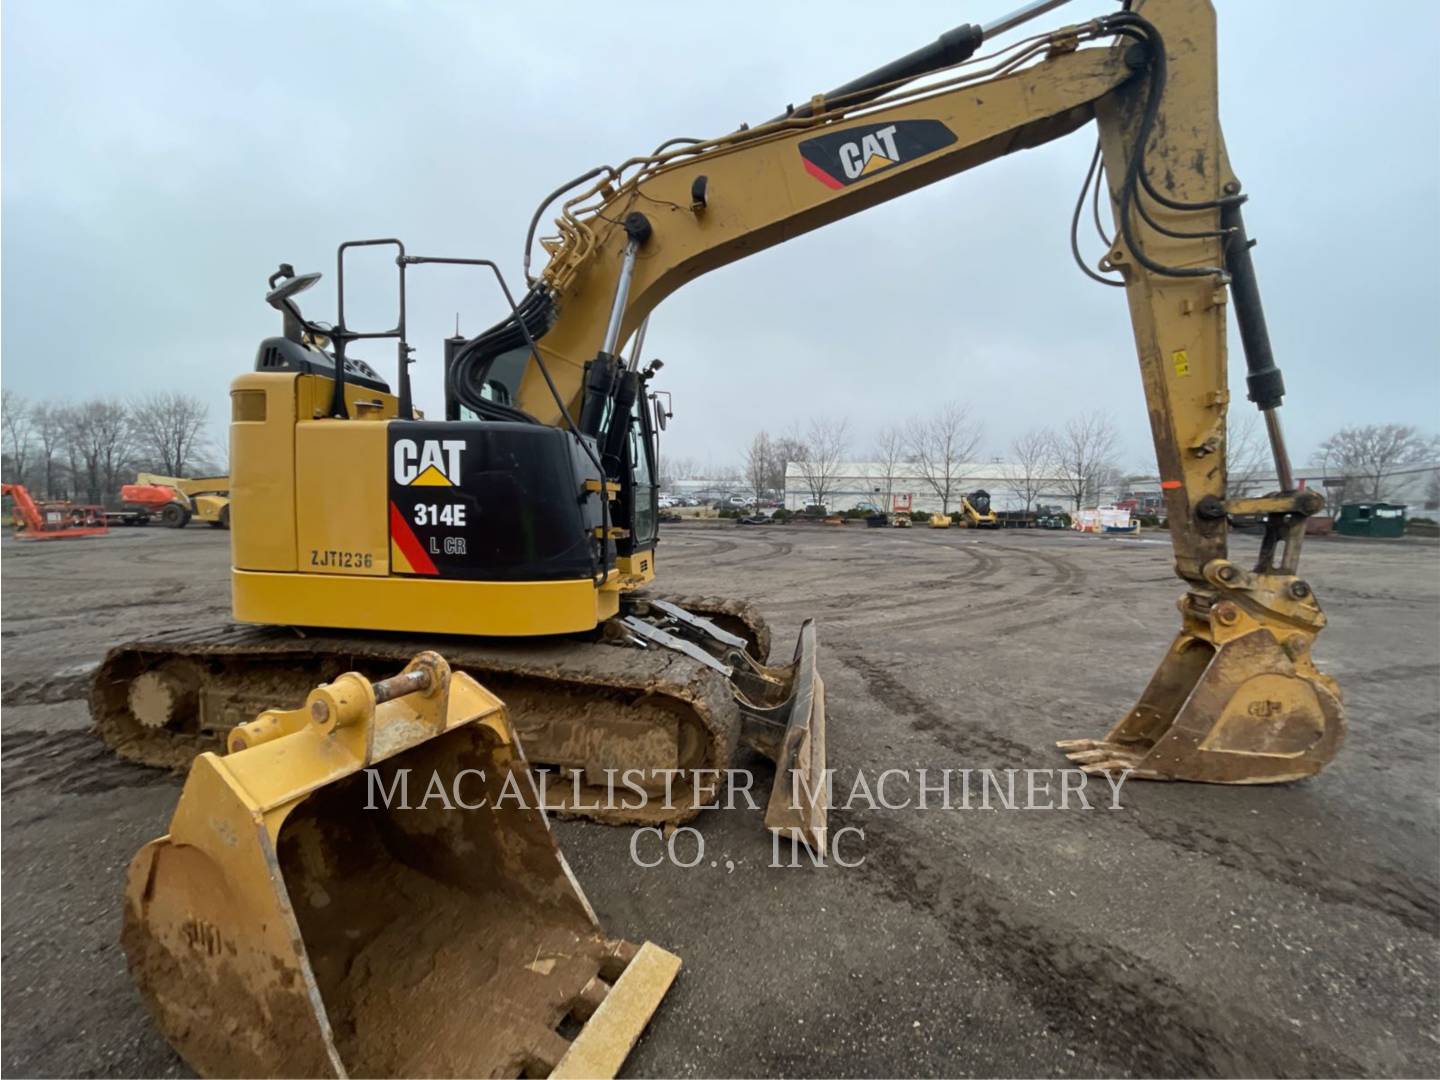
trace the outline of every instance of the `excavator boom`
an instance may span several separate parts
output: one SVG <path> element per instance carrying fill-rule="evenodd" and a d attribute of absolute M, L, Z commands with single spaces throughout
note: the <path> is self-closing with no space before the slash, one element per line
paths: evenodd
<path fill-rule="evenodd" d="M 906 88 L 923 65 L 918 53 L 760 126 L 699 143 L 675 140 L 651 155 L 588 175 L 563 204 L 547 265 L 520 308 L 526 339 L 535 346 L 513 391 L 518 405 L 549 424 L 573 424 L 604 439 L 597 421 L 624 390 L 627 372 L 617 346 L 641 330 L 650 311 L 680 285 L 714 268 L 1012 152 L 1053 140 L 1094 121 L 1100 137 L 1090 178 L 1104 186 L 1115 231 L 1095 277 L 1126 290 L 1178 573 L 1189 589 L 1181 603 L 1185 626 L 1139 705 L 1103 739 L 1066 743 L 1075 760 L 1090 769 L 1134 768 L 1142 775 L 1242 782 L 1291 779 L 1316 772 L 1334 755 L 1344 733 L 1336 683 L 1315 670 L 1308 651 L 1325 619 L 1308 584 L 1296 576 L 1305 519 L 1323 505 L 1318 494 L 1295 490 L 1277 412 L 1284 390 L 1268 337 L 1241 207 L 1246 198 L 1228 160 L 1219 121 L 1214 12 L 1207 0 L 1137 0 L 1127 11 L 1031 38 L 945 71 L 938 83 Z M 1229 400 L 1225 311 L 1233 304 L 1246 354 L 1248 397 L 1265 416 L 1281 490 L 1263 500 L 1226 500 L 1225 438 Z M 514 326 L 504 324 L 460 348 L 451 385 L 461 395 L 486 377 L 501 345 L 515 346 Z M 1227 559 L 1227 515 L 1248 512 L 1267 516 L 1261 557 L 1248 571 Z M 930 49 L 948 59 L 985 41 L 984 27 L 954 30 Z"/>

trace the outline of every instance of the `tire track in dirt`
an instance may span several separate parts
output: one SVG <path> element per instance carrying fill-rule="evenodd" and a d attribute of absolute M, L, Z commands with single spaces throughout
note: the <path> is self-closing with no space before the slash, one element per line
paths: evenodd
<path fill-rule="evenodd" d="M 1319 1046 L 1262 1016 L 1212 995 L 1200 995 L 1140 955 L 1083 930 L 1057 924 L 1054 918 L 1008 895 L 998 895 L 994 883 L 968 870 L 962 861 L 934 856 L 934 840 L 899 826 L 896 816 L 872 812 L 841 816 L 865 829 L 866 857 L 858 870 L 887 897 L 937 921 L 961 955 L 971 955 L 976 968 L 1006 972 L 1016 990 L 1070 1043 L 1100 1046 L 1125 1073 L 1159 1076 L 1312 1075 L 1360 1075 L 1364 1067 L 1327 1045 Z"/>
<path fill-rule="evenodd" d="M 1435 664 L 1408 664 L 1377 668 L 1368 671 L 1346 672 L 1330 672 L 1347 687 L 1381 684 L 1420 678 L 1435 677 L 1438 671 Z"/>
<path fill-rule="evenodd" d="M 114 588 L 115 583 L 114 579 L 101 577 L 88 578 L 81 575 L 32 574 L 20 570 L 8 568 L 8 553 L 6 575 L 12 581 L 12 585 L 48 584 L 65 586 L 69 590 Z"/>
<path fill-rule="evenodd" d="M 1278 837 L 1248 833 L 1220 833 L 1192 819 L 1180 821 L 1140 813 L 1124 815 L 1127 825 L 1138 828 L 1152 839 L 1210 859 L 1233 870 L 1257 874 L 1274 883 L 1295 888 L 1330 903 L 1353 905 L 1394 919 L 1411 928 L 1432 936 L 1440 932 L 1440 893 L 1421 882 L 1381 866 L 1357 866 L 1354 860 L 1340 855 L 1331 862 L 1321 853 L 1292 851 Z"/>
<path fill-rule="evenodd" d="M 30 622 L 42 620 L 87 619 L 99 612 L 133 609 L 142 604 L 147 607 L 165 607 L 181 605 L 188 607 L 197 606 L 186 600 L 169 598 L 178 596 L 188 588 L 187 583 L 171 583 L 147 591 L 144 597 L 138 600 L 134 598 L 88 603 L 81 607 L 67 611 L 49 611 L 30 614 L 13 614 L 5 619 L 6 624 Z"/>
<path fill-rule="evenodd" d="M 962 583 L 977 584 L 989 578 L 999 564 L 992 556 L 966 548 L 960 548 L 973 561 L 971 566 L 961 571 L 943 576 L 907 583 L 906 589 L 927 594 L 924 599 L 905 602 L 910 611 L 923 610 L 939 605 L 954 605 L 954 596 L 936 592 Z M 883 601 L 894 602 L 886 593 L 892 587 L 878 582 L 868 591 L 858 591 L 766 603 L 765 611 L 806 610 L 826 611 L 852 608 L 856 605 Z M 837 575 L 833 570 L 808 582 L 786 581 L 787 588 L 833 581 Z M 829 621 L 844 626 L 841 618 L 833 618 Z M 944 564 L 937 560 L 936 568 L 941 569 Z"/>
<path fill-rule="evenodd" d="M 772 541 L 766 540 L 765 543 L 768 549 L 765 553 L 751 557 L 748 561 L 754 563 L 761 562 L 790 555 L 794 549 L 794 544 L 781 541 Z"/>
<path fill-rule="evenodd" d="M 685 562 L 711 558 L 717 555 L 728 553 L 738 547 L 738 543 L 734 541 L 707 539 L 699 542 L 711 545 L 708 550 L 683 549 L 666 554 L 657 553 L 657 564 L 662 557 L 669 563 Z"/>
<path fill-rule="evenodd" d="M 1040 597 L 1051 596 L 1062 590 L 1077 588 L 1085 582 L 1085 571 L 1064 557 L 1006 547 L 1007 552 L 1035 559 L 1058 571 L 1054 577 L 1031 586 L 1018 595 L 987 600 L 980 607 L 962 606 L 955 595 L 937 597 L 927 605 L 944 604 L 949 610 L 930 616 L 914 614 L 915 606 L 911 605 L 897 614 L 868 619 L 860 628 L 867 631 L 895 629 L 924 630 L 959 622 L 970 624 L 990 620 L 1031 604 Z M 859 611 L 837 617 L 836 622 L 848 626 L 869 613 Z"/>
<path fill-rule="evenodd" d="M 133 561 L 141 564 L 166 566 L 187 565 L 192 560 L 178 556 L 186 556 L 199 555 L 206 561 L 214 559 L 214 553 L 206 547 L 197 546 L 191 550 L 179 549 L 166 549 L 162 551 L 139 551 L 133 557 Z"/>
<path fill-rule="evenodd" d="M 1137 829 L 1152 840 L 1207 858 L 1238 872 L 1255 874 L 1275 884 L 1299 890 L 1326 902 L 1351 905 L 1393 918 L 1407 926 L 1432 935 L 1440 931 L 1440 892 L 1406 875 L 1383 866 L 1357 867 L 1341 853 L 1327 859 L 1327 854 L 1286 848 L 1281 837 L 1240 831 L 1220 832 L 1193 818 L 1167 819 L 1152 813 L 1107 814 L 1103 826 Z M 968 757 L 980 749 L 1011 765 L 1034 759 L 1036 748 L 974 724 L 949 718 L 884 665 L 869 657 L 840 651 L 839 660 L 859 675 L 867 691 L 876 701 L 896 711 L 914 731 L 924 734 L 955 754 Z"/>
<path fill-rule="evenodd" d="M 15 705 L 54 704 L 87 697 L 94 672 L 99 666 L 98 662 L 88 664 L 74 665 L 49 675 L 15 679 L 6 679 L 0 682 L 0 705 L 10 706 Z"/>
<path fill-rule="evenodd" d="M 146 787 L 172 780 L 174 773 L 121 760 L 89 729 L 67 729 L 53 732 L 24 730 L 7 733 L 0 741 L 0 765 L 6 790 L 11 793 L 38 785 L 67 794 L 97 794 L 120 788 Z"/>
<path fill-rule="evenodd" d="M 913 731 L 927 735 L 946 749 L 964 758 L 974 755 L 977 750 L 992 755 L 999 761 L 1029 760 L 1035 756 L 1035 748 L 999 733 L 960 719 L 959 714 L 948 716 L 934 703 L 920 695 L 882 663 L 868 656 L 842 651 L 836 653 L 842 663 L 859 675 L 867 691 L 875 700 L 901 717 Z"/>

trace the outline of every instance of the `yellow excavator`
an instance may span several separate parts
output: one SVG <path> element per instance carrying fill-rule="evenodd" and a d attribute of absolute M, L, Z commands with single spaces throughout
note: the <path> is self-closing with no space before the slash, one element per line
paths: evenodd
<path fill-rule="evenodd" d="M 185 627 L 113 649 L 97 673 L 92 698 L 99 732 L 123 755 L 157 764 L 224 763 L 268 746 L 213 753 L 270 706 L 346 676 L 373 681 L 433 648 L 505 703 L 528 761 L 568 779 L 551 806 L 613 822 L 675 823 L 695 815 L 707 795 L 699 776 L 729 766 L 742 743 L 777 762 L 766 824 L 823 844 L 825 712 L 813 624 L 805 622 L 787 663 L 769 663 L 769 630 L 749 604 L 657 594 L 657 432 L 669 414 L 649 407 L 658 362 L 642 362 L 647 315 L 668 295 L 698 275 L 966 170 L 1095 124 L 1099 139 L 1072 218 L 1071 248 L 1086 275 L 1126 292 L 1180 580 L 1181 627 L 1137 704 L 1104 736 L 1061 744 L 1083 769 L 1152 778 L 1250 784 L 1291 780 L 1319 772 L 1340 747 L 1344 724 L 1338 685 L 1314 666 L 1310 649 L 1325 620 L 1311 586 L 1297 574 L 1305 522 L 1322 500 L 1294 484 L 1277 414 L 1284 388 L 1273 359 L 1241 209 L 1246 197 L 1231 168 L 1218 122 L 1214 14 L 1207 0 L 1135 0 L 1124 10 L 981 52 L 993 39 L 1057 5 L 1041 0 L 987 26 L 962 25 L 931 44 L 765 122 L 712 139 L 669 139 L 650 153 L 586 172 L 546 197 L 532 219 L 524 260 L 527 288 L 517 299 L 492 260 L 413 255 L 396 239 L 347 242 L 338 249 L 336 322 L 310 321 L 296 297 L 320 278 L 283 265 L 268 284 L 283 332 L 261 343 L 254 369 L 232 383 L 233 624 Z M 506 317 L 479 336 L 446 340 L 444 420 L 421 418 L 411 396 L 404 298 L 412 275 L 433 264 L 473 266 L 499 283 Z M 1244 345 L 1249 396 L 1266 420 L 1280 490 L 1260 498 L 1226 499 L 1227 309 L 1233 305 Z M 138 941 L 153 924 L 144 906 L 164 901 L 188 912 L 150 970 L 152 987 L 183 948 L 212 949 L 204 911 L 222 900 L 179 875 L 138 875 L 128 894 Z M 381 332 L 358 331 L 346 315 L 345 261 L 358 247 L 386 247 L 395 257 L 400 319 Z M 1227 516 L 1261 514 L 1266 526 L 1258 560 L 1247 568 L 1227 557 Z M 395 343 L 395 388 L 351 349 L 367 339 Z M 418 895 L 410 912 L 417 956 L 446 947 L 445 927 L 427 935 L 427 899 Z M 561 201 L 544 271 L 530 276 L 530 249 L 541 217 Z M 437 860 L 454 838 L 420 829 L 381 835 L 400 862 L 419 831 Z M 318 750 L 291 793 L 322 801 L 329 778 Z M 599 798 L 617 772 L 654 797 L 641 806 Z M 1079 225 L 1088 208 L 1104 248 L 1094 265 L 1080 256 Z M 237 1015 L 215 1004 L 200 981 L 183 1020 Z M 217 790 L 197 788 L 195 765 L 181 808 L 202 817 Z M 343 935 L 359 904 L 316 920 L 312 932 Z M 247 858 L 256 833 L 239 831 L 215 859 Z M 528 873 L 512 861 L 496 873 Z"/>

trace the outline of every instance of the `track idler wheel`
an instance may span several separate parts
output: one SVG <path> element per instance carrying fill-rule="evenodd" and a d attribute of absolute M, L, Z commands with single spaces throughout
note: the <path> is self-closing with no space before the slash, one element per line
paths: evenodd
<path fill-rule="evenodd" d="M 140 726 L 151 731 L 165 728 L 180 719 L 192 716 L 197 709 L 197 689 L 195 683 L 179 672 L 163 670 L 145 671 L 130 682 L 127 697 L 127 703 L 131 714 Z"/>

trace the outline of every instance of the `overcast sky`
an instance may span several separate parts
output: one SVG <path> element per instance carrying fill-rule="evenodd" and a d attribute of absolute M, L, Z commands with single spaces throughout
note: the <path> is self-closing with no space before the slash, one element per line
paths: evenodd
<path fill-rule="evenodd" d="M 251 366 L 257 340 L 278 330 L 278 317 L 262 303 L 266 277 L 281 260 L 327 275 L 304 299 L 311 318 L 334 318 L 334 248 L 341 239 L 396 235 L 415 253 L 495 257 L 518 285 L 524 228 L 542 194 L 599 162 L 615 163 L 673 136 L 712 136 L 764 118 L 927 42 L 956 23 L 993 19 L 1019 0 L 886 4 L 748 2 L 616 5 L 618 20 L 591 5 L 415 2 L 95 2 L 5 0 L 3 23 L 3 384 L 33 398 L 127 395 L 171 387 L 204 397 L 222 440 L 229 379 Z M 995 162 L 710 274 L 664 302 L 652 319 L 647 353 L 666 359 L 662 386 L 675 394 L 668 453 L 736 464 L 751 433 L 819 413 L 849 415 L 862 457 L 879 428 L 957 397 L 984 417 L 984 455 L 1003 455 L 1015 434 L 1087 409 L 1108 408 L 1122 428 L 1123 466 L 1154 468 L 1124 295 L 1085 280 L 1068 256 L 1068 219 L 1093 143 L 1089 128 L 1057 143 Z M 1428 2 L 1347 3 L 1219 0 L 1221 113 L 1233 166 L 1252 196 L 1246 212 L 1276 351 L 1289 391 L 1284 415 L 1297 461 L 1343 424 L 1397 421 L 1440 429 L 1440 333 L 1437 328 L 1440 167 L 1440 4 Z M 460 321 L 472 333 L 501 315 L 495 287 L 457 272 L 428 269 L 411 278 L 418 404 L 440 411 L 439 342 Z M 1079 0 L 1045 19 L 1053 25 L 1116 9 L 1115 2 Z M 1244 409 L 1243 362 L 1232 332 L 1232 409 Z M 363 354 L 390 376 L 394 353 L 374 347 Z M 393 316 L 375 292 L 368 305 L 378 326 Z"/>

